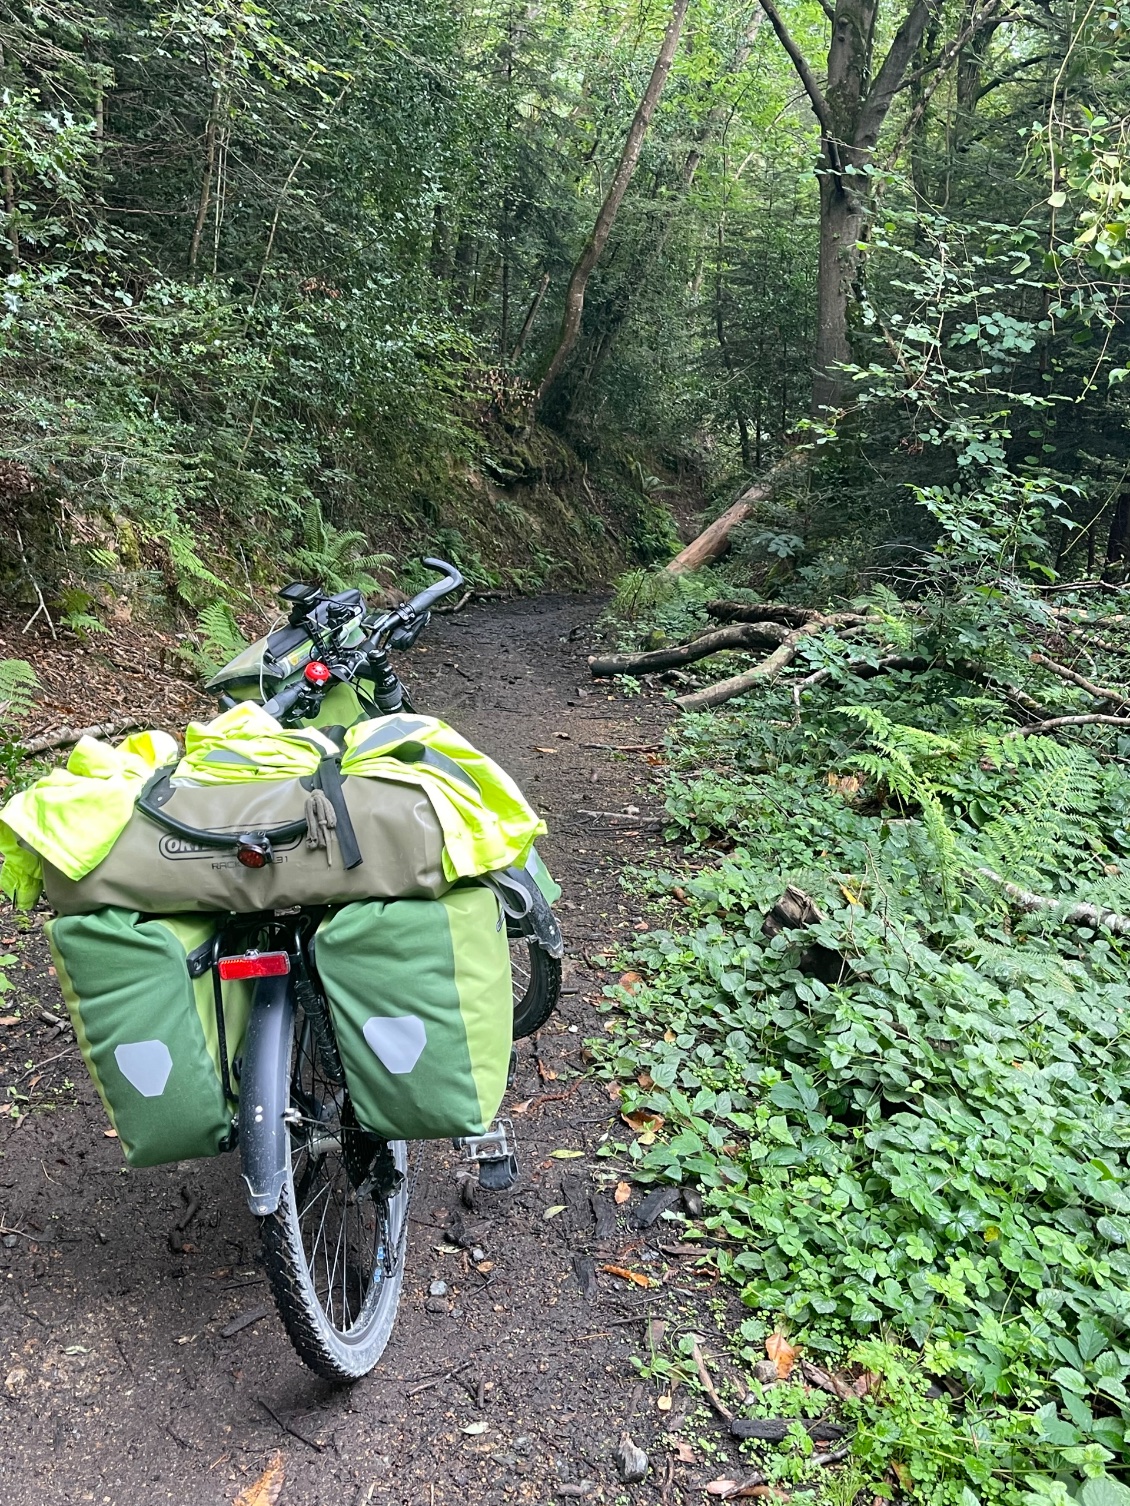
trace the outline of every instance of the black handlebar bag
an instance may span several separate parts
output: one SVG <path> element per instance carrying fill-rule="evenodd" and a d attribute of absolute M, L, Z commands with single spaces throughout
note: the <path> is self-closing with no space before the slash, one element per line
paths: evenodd
<path fill-rule="evenodd" d="M 44 861 L 44 883 L 47 899 L 61 915 L 86 914 L 109 906 L 151 913 L 214 912 L 248 913 L 298 905 L 338 904 L 357 899 L 406 897 L 435 899 L 452 887 L 443 870 L 443 831 L 426 794 L 419 787 L 368 777 L 342 777 L 334 760 L 326 759 L 317 774 L 303 778 L 208 786 L 172 782 L 169 770 L 161 771 L 146 787 L 131 818 L 109 854 L 91 872 L 75 882 Z"/>

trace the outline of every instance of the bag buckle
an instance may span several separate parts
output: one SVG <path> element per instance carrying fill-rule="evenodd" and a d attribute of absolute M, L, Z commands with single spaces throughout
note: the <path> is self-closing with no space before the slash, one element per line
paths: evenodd
<path fill-rule="evenodd" d="M 504 1191 L 513 1185 L 519 1174 L 512 1122 L 507 1118 L 499 1118 L 481 1135 L 458 1138 L 453 1141 L 454 1148 L 462 1152 L 466 1160 L 478 1166 L 480 1186 L 489 1191 Z"/>

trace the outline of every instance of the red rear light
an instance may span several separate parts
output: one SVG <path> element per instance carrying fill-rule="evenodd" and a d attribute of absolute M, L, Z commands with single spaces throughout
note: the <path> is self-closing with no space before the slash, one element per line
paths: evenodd
<path fill-rule="evenodd" d="M 268 852 L 258 847 L 246 846 L 239 846 L 236 851 L 237 859 L 241 865 L 253 869 L 259 869 L 265 867 L 270 860 Z"/>
<path fill-rule="evenodd" d="M 244 955 L 219 959 L 218 968 L 221 980 L 236 980 L 287 975 L 290 970 L 289 956 L 285 951 L 263 952 L 252 951 Z"/>
<path fill-rule="evenodd" d="M 307 681 L 316 686 L 324 686 L 332 677 L 332 671 L 326 664 L 320 661 L 313 661 L 306 666 L 304 673 Z"/>

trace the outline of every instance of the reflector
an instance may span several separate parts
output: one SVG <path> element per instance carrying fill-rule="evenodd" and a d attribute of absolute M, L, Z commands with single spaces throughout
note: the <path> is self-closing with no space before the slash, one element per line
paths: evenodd
<path fill-rule="evenodd" d="M 253 951 L 240 956 L 220 958 L 218 968 L 221 979 L 229 980 L 279 976 L 288 974 L 290 970 L 289 955 L 284 951 L 262 952 Z"/>

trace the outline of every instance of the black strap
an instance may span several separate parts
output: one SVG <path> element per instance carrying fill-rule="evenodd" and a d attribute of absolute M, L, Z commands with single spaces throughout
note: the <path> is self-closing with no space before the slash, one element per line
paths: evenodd
<path fill-rule="evenodd" d="M 234 852 L 246 836 L 262 837 L 271 843 L 282 843 L 307 834 L 307 822 L 305 816 L 284 825 L 269 829 L 245 828 L 237 832 L 222 832 L 193 827 L 165 813 L 161 806 L 161 797 L 169 786 L 172 770 L 167 769 L 159 772 L 145 787 L 137 802 L 137 810 L 171 834 L 181 837 L 199 846 Z M 350 826 L 350 837 L 356 850 L 356 841 Z"/>
<path fill-rule="evenodd" d="M 356 836 L 344 795 L 339 760 L 334 756 L 326 756 L 320 763 L 316 778 L 319 786 L 332 805 L 337 819 L 336 836 L 344 868 L 350 870 L 362 864 L 363 858 Z"/>

